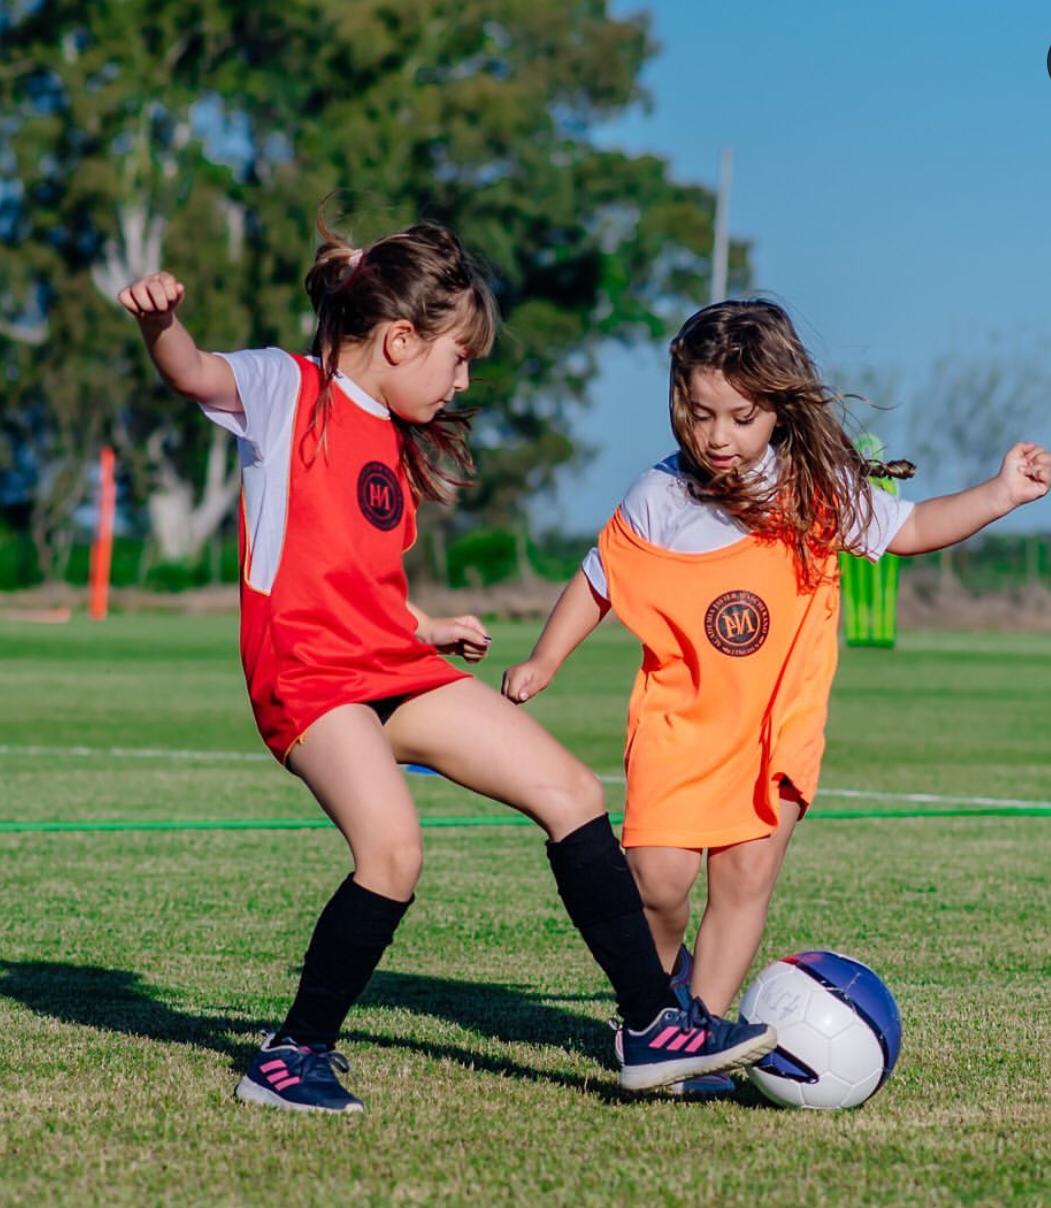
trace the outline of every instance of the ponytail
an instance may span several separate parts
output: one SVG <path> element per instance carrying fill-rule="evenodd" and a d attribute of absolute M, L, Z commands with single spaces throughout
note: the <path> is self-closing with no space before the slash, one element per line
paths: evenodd
<path fill-rule="evenodd" d="M 359 249 L 329 227 L 319 210 L 317 225 L 322 241 L 304 283 L 317 317 L 312 353 L 319 359 L 323 383 L 306 434 L 324 451 L 326 426 L 331 407 L 331 388 L 344 344 L 365 342 L 380 323 L 407 318 L 424 341 L 457 328 L 473 356 L 487 355 L 495 337 L 498 320 L 495 300 L 482 273 L 452 231 L 432 223 L 418 224 Z M 457 488 L 469 485 L 475 467 L 467 442 L 473 409 L 439 412 L 428 424 L 413 424 L 391 415 L 401 437 L 402 457 L 409 483 L 417 499 L 451 502 Z"/>
<path fill-rule="evenodd" d="M 917 467 L 912 461 L 901 459 L 885 462 L 871 459 L 867 459 L 864 464 L 864 473 L 866 477 L 873 478 L 906 480 L 911 478 L 915 475 Z"/>

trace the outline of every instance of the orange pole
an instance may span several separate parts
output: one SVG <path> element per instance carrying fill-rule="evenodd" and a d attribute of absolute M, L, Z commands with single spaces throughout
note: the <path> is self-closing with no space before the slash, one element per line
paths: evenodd
<path fill-rule="evenodd" d="M 103 620 L 107 617 L 111 566 L 116 496 L 114 474 L 115 457 L 112 447 L 104 446 L 100 452 L 99 473 L 99 504 L 95 539 L 91 547 L 89 581 L 89 616 L 97 620 Z"/>

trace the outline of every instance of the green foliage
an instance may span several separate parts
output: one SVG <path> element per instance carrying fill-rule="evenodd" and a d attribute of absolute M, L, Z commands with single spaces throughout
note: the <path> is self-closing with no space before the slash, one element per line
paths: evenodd
<path fill-rule="evenodd" d="M 423 216 L 453 225 L 489 265 L 508 326 L 475 389 L 481 481 L 463 505 L 502 525 L 520 517 L 524 496 L 549 484 L 554 470 L 573 458 L 567 413 L 585 401 L 601 341 L 652 339 L 706 295 L 714 203 L 709 190 L 673 181 L 663 160 L 594 147 L 589 128 L 644 100 L 638 73 L 654 49 L 644 16 L 613 17 L 605 0 L 354 0 L 185 0 L 85 5 L 43 0 L 7 12 L 0 77 L 0 178 L 9 216 L 0 229 L 0 320 L 25 330 L 32 319 L 47 320 L 57 357 L 20 356 L 15 406 L 35 399 L 67 455 L 77 434 L 82 455 L 105 437 L 118 442 L 140 502 L 153 490 L 162 463 L 200 483 L 204 459 L 203 421 L 160 390 L 130 323 L 92 285 L 112 295 L 128 275 L 153 268 L 156 254 L 187 283 L 186 323 L 208 347 L 303 346 L 309 315 L 300 282 L 312 254 L 317 201 L 335 189 L 360 241 Z M 748 248 L 735 243 L 730 258 L 735 286 L 748 282 Z M 79 484 L 72 482 L 48 523 L 60 523 Z M 59 454 L 42 445 L 42 462 Z"/>
<path fill-rule="evenodd" d="M 207 581 L 203 565 L 195 565 L 184 562 L 159 562 L 150 567 L 146 575 L 145 586 L 160 592 L 177 593 L 204 585 Z"/>
<path fill-rule="evenodd" d="M 953 574 L 965 590 L 978 594 L 1015 590 L 1026 585 L 1043 584 L 1051 588 L 1051 541 L 1046 534 L 997 534 L 964 543 L 953 550 Z M 906 576 L 937 573 L 941 564 L 938 552 L 902 560 L 902 573 Z"/>
<path fill-rule="evenodd" d="M 0 527 L 0 591 L 9 591 L 36 585 L 41 579 L 35 548 L 28 534 L 23 532 L 12 532 Z"/>
<path fill-rule="evenodd" d="M 514 533 L 508 530 L 475 528 L 451 543 L 447 552 L 447 571 L 448 587 L 459 588 L 478 585 L 487 586 L 515 580 L 522 572 L 519 562 L 519 542 Z M 549 581 L 564 582 L 571 578 L 593 542 L 585 538 L 568 538 L 552 533 L 543 536 L 539 541 L 526 540 L 525 549 L 529 571 Z"/>
<path fill-rule="evenodd" d="M 116 537 L 113 545 L 110 582 L 114 588 L 140 587 L 159 592 L 177 592 L 219 583 L 226 584 L 237 583 L 239 576 L 238 546 L 236 538 L 217 539 L 208 544 L 201 557 L 176 561 L 158 561 L 154 559 L 150 540 L 136 537 Z M 28 533 L 0 530 L 0 591 L 13 591 L 35 586 L 42 578 L 38 567 L 36 549 Z M 74 543 L 70 548 L 62 579 L 72 586 L 85 587 L 89 580 L 91 548 L 90 543 Z"/>
<path fill-rule="evenodd" d="M 146 543 L 142 538 L 126 537 L 116 537 L 113 543 L 110 580 L 113 587 L 139 586 L 142 579 Z M 75 544 L 71 550 L 64 581 L 76 586 L 84 586 L 89 582 L 91 544 Z"/>
<path fill-rule="evenodd" d="M 479 528 L 471 531 L 450 544 L 447 553 L 447 566 L 448 586 L 455 588 L 480 585 L 487 586 L 513 579 L 517 571 L 517 544 L 514 534 L 506 531 Z"/>
<path fill-rule="evenodd" d="M 567 582 L 579 568 L 583 559 L 595 542 L 594 536 L 574 536 L 552 531 L 542 535 L 531 548 L 531 561 L 538 574 L 553 582 Z"/>

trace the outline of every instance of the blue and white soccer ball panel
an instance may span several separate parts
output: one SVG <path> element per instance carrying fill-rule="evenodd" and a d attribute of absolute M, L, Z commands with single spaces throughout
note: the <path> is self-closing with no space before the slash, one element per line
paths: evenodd
<path fill-rule="evenodd" d="M 900 1052 L 901 1038 L 901 1020 L 896 1001 L 888 988 L 875 971 L 861 962 L 838 953 L 827 951 L 809 951 L 785 958 L 785 962 L 797 965 L 823 984 L 840 1000 L 848 1003 L 859 1016 L 866 1021 L 878 1040 L 884 1055 L 884 1081 L 894 1068 Z"/>
<path fill-rule="evenodd" d="M 894 999 L 875 973 L 865 965 L 836 953 L 807 952 L 775 962 L 760 973 L 742 999 L 740 1014 L 745 1021 L 771 1023 L 778 1032 L 778 1047 L 749 1071 L 750 1077 L 769 1099 L 784 1106 L 831 1108 L 856 1106 L 871 1096 L 888 1077 L 900 1049 L 900 1019 Z"/>

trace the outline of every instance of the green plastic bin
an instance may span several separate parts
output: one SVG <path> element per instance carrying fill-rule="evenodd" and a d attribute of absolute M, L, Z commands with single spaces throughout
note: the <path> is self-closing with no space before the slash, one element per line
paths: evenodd
<path fill-rule="evenodd" d="M 897 610 L 900 558 L 887 553 L 877 562 L 841 552 L 839 556 L 844 633 L 847 646 L 894 648 L 897 634 Z M 882 443 L 874 437 L 866 435 L 858 438 L 857 447 L 868 458 L 880 458 L 883 452 Z M 873 486 L 897 495 L 899 490 L 897 481 L 888 479 L 871 479 Z"/>

